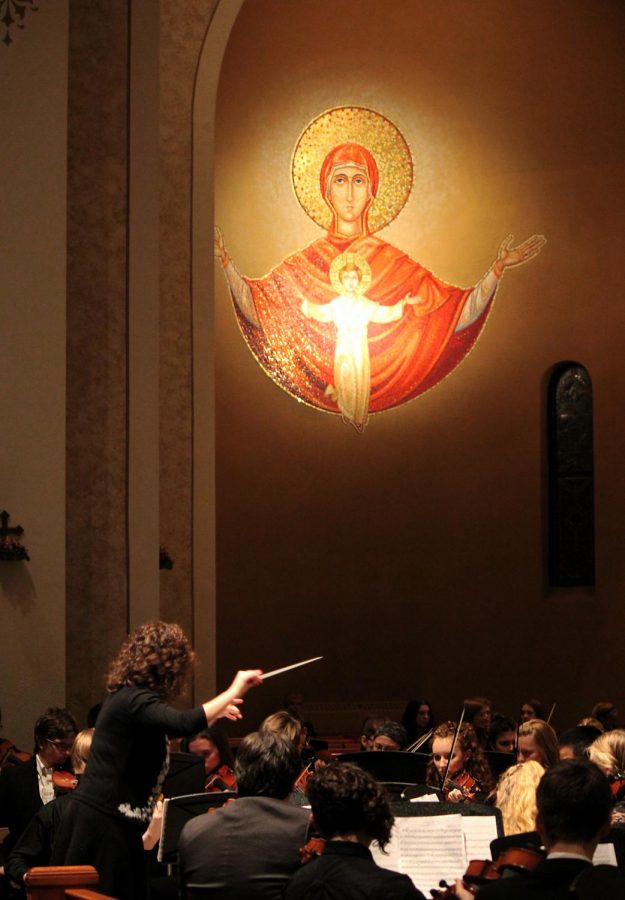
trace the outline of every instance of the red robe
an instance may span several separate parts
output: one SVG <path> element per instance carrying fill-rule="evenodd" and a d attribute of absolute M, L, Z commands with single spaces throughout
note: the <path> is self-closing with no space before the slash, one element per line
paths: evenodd
<path fill-rule="evenodd" d="M 368 333 L 371 368 L 370 412 L 377 412 L 397 406 L 419 395 L 445 377 L 463 358 L 475 342 L 488 314 L 490 302 L 476 322 L 459 332 L 454 332 L 464 303 L 471 291 L 445 284 L 405 254 L 370 233 L 352 240 L 330 233 L 287 258 L 262 279 L 244 279 L 250 287 L 261 327 L 252 326 L 235 307 L 241 328 L 252 351 L 265 371 L 283 388 L 293 396 L 320 409 L 338 413 L 337 403 L 325 395 L 326 388 L 332 383 L 336 334 L 335 324 L 319 322 L 306 317 L 300 309 L 303 299 L 319 304 L 327 303 L 338 294 L 330 281 L 330 265 L 336 256 L 346 251 L 362 256 L 370 265 L 372 277 L 365 296 L 383 305 L 393 305 L 408 294 L 422 298 L 416 310 L 407 305 L 401 320 L 384 325 L 370 324 Z"/>

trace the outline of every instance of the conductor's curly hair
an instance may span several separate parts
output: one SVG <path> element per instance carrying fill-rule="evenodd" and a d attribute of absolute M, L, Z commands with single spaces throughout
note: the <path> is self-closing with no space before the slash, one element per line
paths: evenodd
<path fill-rule="evenodd" d="M 113 693 L 128 685 L 134 685 L 148 688 L 163 699 L 173 699 L 182 692 L 187 675 L 193 663 L 194 654 L 190 643 L 179 625 L 156 620 L 142 625 L 126 639 L 119 652 L 112 662 L 107 675 L 106 683 L 107 691 Z"/>
<path fill-rule="evenodd" d="M 324 837 L 330 839 L 338 835 L 358 834 L 377 841 L 383 850 L 389 840 L 394 820 L 383 787 L 367 773 L 354 764 L 348 763 L 331 762 L 319 770 L 309 781 L 307 791 L 315 822 Z"/>

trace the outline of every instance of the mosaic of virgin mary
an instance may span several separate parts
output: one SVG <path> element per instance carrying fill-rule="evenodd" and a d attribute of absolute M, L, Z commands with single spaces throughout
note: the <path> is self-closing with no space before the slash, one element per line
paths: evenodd
<path fill-rule="evenodd" d="M 510 236 L 503 241 L 492 265 L 474 287 L 462 288 L 446 284 L 406 254 L 374 234 L 399 215 L 412 188 L 412 160 L 408 145 L 395 125 L 379 113 L 360 107 L 342 107 L 325 112 L 311 123 L 299 139 L 293 156 L 292 173 L 296 194 L 305 211 L 326 231 L 322 237 L 286 258 L 263 278 L 243 277 L 227 252 L 221 233 L 216 228 L 215 251 L 225 274 L 241 331 L 261 366 L 277 384 L 297 399 L 323 411 L 337 414 L 359 431 L 364 430 L 370 413 L 379 413 L 416 398 L 450 373 L 462 360 L 474 344 L 486 320 L 503 272 L 535 257 L 543 247 L 546 238 L 537 234 L 515 247 Z"/>

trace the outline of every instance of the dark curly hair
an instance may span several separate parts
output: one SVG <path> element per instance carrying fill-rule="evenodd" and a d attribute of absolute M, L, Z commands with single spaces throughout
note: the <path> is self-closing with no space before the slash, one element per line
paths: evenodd
<path fill-rule="evenodd" d="M 126 639 L 119 652 L 112 662 L 107 675 L 106 683 L 107 691 L 113 693 L 128 685 L 135 685 L 148 688 L 163 699 L 173 699 L 181 693 L 188 673 L 193 663 L 194 654 L 190 643 L 179 625 L 156 620 L 142 625 Z"/>
<path fill-rule="evenodd" d="M 368 774 L 356 765 L 349 763 L 332 762 L 319 770 L 309 781 L 307 791 L 315 822 L 324 837 L 330 839 L 338 835 L 358 834 L 363 833 L 369 838 L 377 841 L 383 850 L 389 840 L 394 820 L 383 787 Z"/>
<path fill-rule="evenodd" d="M 471 751 L 470 756 L 464 767 L 465 771 L 478 782 L 481 792 L 488 793 L 494 788 L 494 779 L 483 751 L 478 741 L 474 727 L 464 721 L 458 734 L 457 744 L 463 752 Z M 457 728 L 457 722 L 448 721 L 441 724 L 435 728 L 432 737 L 432 743 L 438 738 L 453 738 Z M 426 772 L 426 784 L 439 787 L 439 777 L 433 759 L 428 765 Z"/>

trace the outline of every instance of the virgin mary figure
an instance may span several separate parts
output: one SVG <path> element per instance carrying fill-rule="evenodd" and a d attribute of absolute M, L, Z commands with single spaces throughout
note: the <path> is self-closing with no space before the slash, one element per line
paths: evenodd
<path fill-rule="evenodd" d="M 336 392 L 332 390 L 337 336 L 331 316 L 307 316 L 304 311 L 329 305 L 337 295 L 330 275 L 334 259 L 347 252 L 365 260 L 372 275 L 366 291 L 368 299 L 382 308 L 395 306 L 402 300 L 408 301 L 402 316 L 378 315 L 368 326 L 370 381 L 367 413 L 381 412 L 409 401 L 439 382 L 467 355 L 482 329 L 503 271 L 535 257 L 546 241 L 538 234 L 513 248 L 511 236 L 503 240 L 494 263 L 472 289 L 447 285 L 403 252 L 375 235 L 370 225 L 370 213 L 379 198 L 383 176 L 371 151 L 362 143 L 347 141 L 333 146 L 322 161 L 318 177 L 319 199 L 327 206 L 330 221 L 326 234 L 305 248 L 290 255 L 262 278 L 242 277 L 229 255 L 220 232 L 216 229 L 215 254 L 222 264 L 241 329 L 248 345 L 266 372 L 292 396 L 321 410 L 341 415 Z"/>

